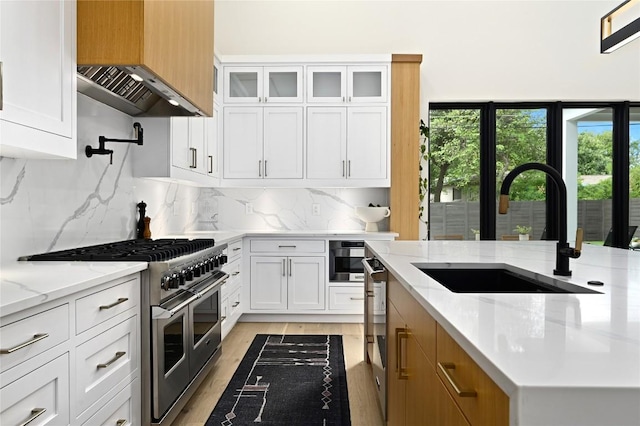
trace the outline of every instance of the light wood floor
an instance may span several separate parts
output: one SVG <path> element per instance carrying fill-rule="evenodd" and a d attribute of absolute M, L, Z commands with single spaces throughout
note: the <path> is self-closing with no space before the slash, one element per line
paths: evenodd
<path fill-rule="evenodd" d="M 256 334 L 337 334 L 343 337 L 351 420 L 353 426 L 384 426 L 380 412 L 370 370 L 363 358 L 363 324 L 275 323 L 238 323 L 223 341 L 223 351 L 214 368 L 173 423 L 173 426 L 202 426 L 208 418 Z"/>

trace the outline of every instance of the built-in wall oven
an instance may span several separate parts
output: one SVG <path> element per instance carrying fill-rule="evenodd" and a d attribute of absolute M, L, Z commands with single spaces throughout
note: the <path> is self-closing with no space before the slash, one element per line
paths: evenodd
<path fill-rule="evenodd" d="M 364 282 L 364 268 L 362 262 L 364 255 L 364 241 L 329 241 L 329 282 Z"/>
<path fill-rule="evenodd" d="M 386 419 L 386 338 L 386 293 L 387 273 L 386 269 L 377 259 L 370 257 L 365 257 L 362 262 L 365 270 L 365 309 L 364 338 L 365 342 L 364 355 L 366 362 L 371 365 L 374 382 L 384 418 Z"/>

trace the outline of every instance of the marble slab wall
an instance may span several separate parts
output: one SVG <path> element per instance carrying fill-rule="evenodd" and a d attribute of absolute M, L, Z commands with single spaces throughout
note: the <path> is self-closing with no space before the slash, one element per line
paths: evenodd
<path fill-rule="evenodd" d="M 112 165 L 108 156 L 85 157 L 85 145 L 97 147 L 99 135 L 115 138 L 132 138 L 133 132 L 131 117 L 83 95 L 78 94 L 78 160 L 35 160 L 0 158 L 0 262 L 13 261 L 21 256 L 135 238 L 137 215 L 136 204 L 143 199 L 147 205 L 147 214 L 151 219 L 152 238 L 194 230 L 231 229 L 266 230 L 363 230 L 365 224 L 355 217 L 353 207 L 370 203 L 388 205 L 388 189 L 204 189 L 171 182 L 133 178 L 132 152 L 138 145 L 115 143 L 107 147 L 114 150 Z M 379 223 L 381 231 L 388 229 L 388 220 Z M 252 206 L 253 214 L 247 214 L 247 203 Z M 312 211 L 314 203 L 318 205 L 317 215 Z"/>
<path fill-rule="evenodd" d="M 365 224 L 355 215 L 354 208 L 358 206 L 367 206 L 371 203 L 382 206 L 388 206 L 388 188 L 326 188 L 322 189 L 278 188 L 243 189 L 231 188 L 202 189 L 199 204 L 199 211 L 197 224 L 198 230 L 236 229 L 257 230 L 364 230 Z M 379 230 L 383 231 L 388 230 L 388 218 L 378 223 Z"/>
<path fill-rule="evenodd" d="M 136 204 L 143 199 L 147 205 L 147 214 L 151 219 L 152 236 L 183 232 L 195 227 L 200 189 L 175 183 L 134 178 L 130 152 L 138 145 L 115 143 L 107 147 L 114 150 L 113 164 L 109 165 L 109 156 L 86 157 L 84 151 L 86 145 L 97 147 L 99 135 L 115 138 L 129 138 L 133 136 L 133 118 L 80 94 L 78 98 L 78 160 L 33 160 L 0 158 L 0 262 L 11 261 L 20 256 L 134 238 L 137 218 Z"/>

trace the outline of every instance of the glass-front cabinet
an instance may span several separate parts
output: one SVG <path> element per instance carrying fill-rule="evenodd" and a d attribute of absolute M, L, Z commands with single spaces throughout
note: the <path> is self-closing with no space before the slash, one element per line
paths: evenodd
<path fill-rule="evenodd" d="M 303 66 L 246 67 L 239 66 L 237 67 L 225 67 L 224 74 L 225 102 L 230 103 L 282 103 L 303 102 Z"/>
<path fill-rule="evenodd" d="M 387 102 L 388 82 L 388 67 L 384 65 L 372 66 L 308 66 L 307 71 L 308 80 L 307 93 L 309 102 L 338 103 L 368 103 Z"/>

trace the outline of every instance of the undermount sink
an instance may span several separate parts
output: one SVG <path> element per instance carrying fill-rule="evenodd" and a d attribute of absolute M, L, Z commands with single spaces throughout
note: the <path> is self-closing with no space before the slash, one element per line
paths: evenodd
<path fill-rule="evenodd" d="M 587 293 L 602 294 L 599 292 L 566 282 L 543 276 L 508 265 L 462 264 L 447 263 L 445 264 L 413 264 L 421 271 L 451 291 L 458 293 Z"/>

